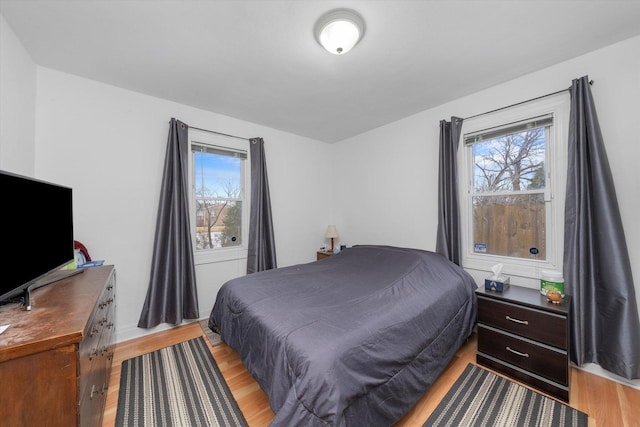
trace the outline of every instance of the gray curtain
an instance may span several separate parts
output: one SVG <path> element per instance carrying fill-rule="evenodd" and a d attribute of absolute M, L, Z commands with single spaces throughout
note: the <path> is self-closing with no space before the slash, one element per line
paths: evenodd
<path fill-rule="evenodd" d="M 606 370 L 629 379 L 640 378 L 640 325 L 631 268 L 613 181 L 588 79 L 584 77 L 572 81 L 569 136 L 568 173 L 566 195 L 564 251 L 564 274 L 568 292 L 573 298 L 571 317 L 571 360 L 579 365 L 586 363 L 596 363 Z"/>
<path fill-rule="evenodd" d="M 460 219 L 458 193 L 457 153 L 463 120 L 462 118 L 452 117 L 450 123 L 445 120 L 440 120 L 439 153 L 438 205 L 438 222 L 436 248 L 436 252 L 441 254 L 451 261 L 458 265 L 462 266 L 461 252 Z"/>
<path fill-rule="evenodd" d="M 251 200 L 247 268 L 248 274 L 260 271 L 276 268 L 276 254 L 274 234 L 266 163 L 264 148 L 264 142 L 262 138 L 251 138 L 250 142 L 251 182 Z"/>
<path fill-rule="evenodd" d="M 194 261 L 189 216 L 188 160 L 189 156 L 188 126 L 172 117 L 170 124 L 157 219 L 150 280 L 146 297 L 138 325 L 142 328 L 150 328 L 162 323 L 180 324 L 183 319 L 197 319 L 199 315 Z"/>

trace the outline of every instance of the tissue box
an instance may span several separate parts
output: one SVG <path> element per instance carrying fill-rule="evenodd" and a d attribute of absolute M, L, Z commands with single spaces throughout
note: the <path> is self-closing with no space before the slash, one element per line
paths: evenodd
<path fill-rule="evenodd" d="M 497 278 L 491 278 L 485 279 L 485 290 L 495 291 L 498 292 L 502 292 L 509 287 L 510 277 L 502 275 Z"/>

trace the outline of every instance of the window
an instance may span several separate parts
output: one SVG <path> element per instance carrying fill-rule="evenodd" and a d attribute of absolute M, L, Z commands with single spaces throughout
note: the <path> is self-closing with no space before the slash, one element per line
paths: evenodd
<path fill-rule="evenodd" d="M 248 206 L 247 194 L 247 156 L 248 142 L 241 139 L 189 129 L 191 152 L 190 169 L 192 224 L 196 261 L 216 261 L 246 257 L 247 210 Z"/>
<path fill-rule="evenodd" d="M 568 109 L 567 95 L 563 96 L 538 101 L 534 104 L 495 113 L 489 117 L 479 117 L 463 125 L 463 153 L 460 167 L 463 255 L 463 266 L 487 271 L 495 263 L 503 263 L 508 274 L 537 277 L 540 270 L 561 268 L 564 189 L 566 162 L 566 120 Z"/>
<path fill-rule="evenodd" d="M 546 147 L 548 143 L 553 120 L 550 116 L 466 136 L 464 140 L 465 145 L 469 145 L 472 152 L 471 156 L 472 182 L 469 199 L 471 204 L 472 217 L 473 252 L 518 258 L 533 258 L 546 260 L 546 222 L 545 203 L 548 199 L 546 191 Z"/>

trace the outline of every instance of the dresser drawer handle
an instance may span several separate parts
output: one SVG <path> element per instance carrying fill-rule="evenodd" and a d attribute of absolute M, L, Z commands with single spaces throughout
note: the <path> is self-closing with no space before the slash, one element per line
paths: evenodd
<path fill-rule="evenodd" d="M 512 349 L 511 348 L 507 346 L 506 349 L 507 350 L 519 356 L 524 357 L 529 357 L 529 354 L 520 352 Z"/>
<path fill-rule="evenodd" d="M 506 318 L 508 320 L 517 323 L 521 324 L 528 325 L 528 321 L 524 320 L 520 320 L 515 318 L 513 318 L 507 315 Z"/>

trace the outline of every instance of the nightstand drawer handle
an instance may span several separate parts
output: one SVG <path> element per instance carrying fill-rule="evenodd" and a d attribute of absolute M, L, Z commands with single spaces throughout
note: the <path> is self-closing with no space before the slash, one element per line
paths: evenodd
<path fill-rule="evenodd" d="M 528 321 L 524 320 L 520 320 L 515 318 L 513 318 L 507 315 L 506 318 L 508 320 L 517 323 L 521 324 L 528 325 Z"/>
<path fill-rule="evenodd" d="M 506 349 L 507 350 L 519 356 L 524 357 L 529 357 L 529 354 L 520 352 L 512 349 L 511 348 L 507 346 Z"/>

